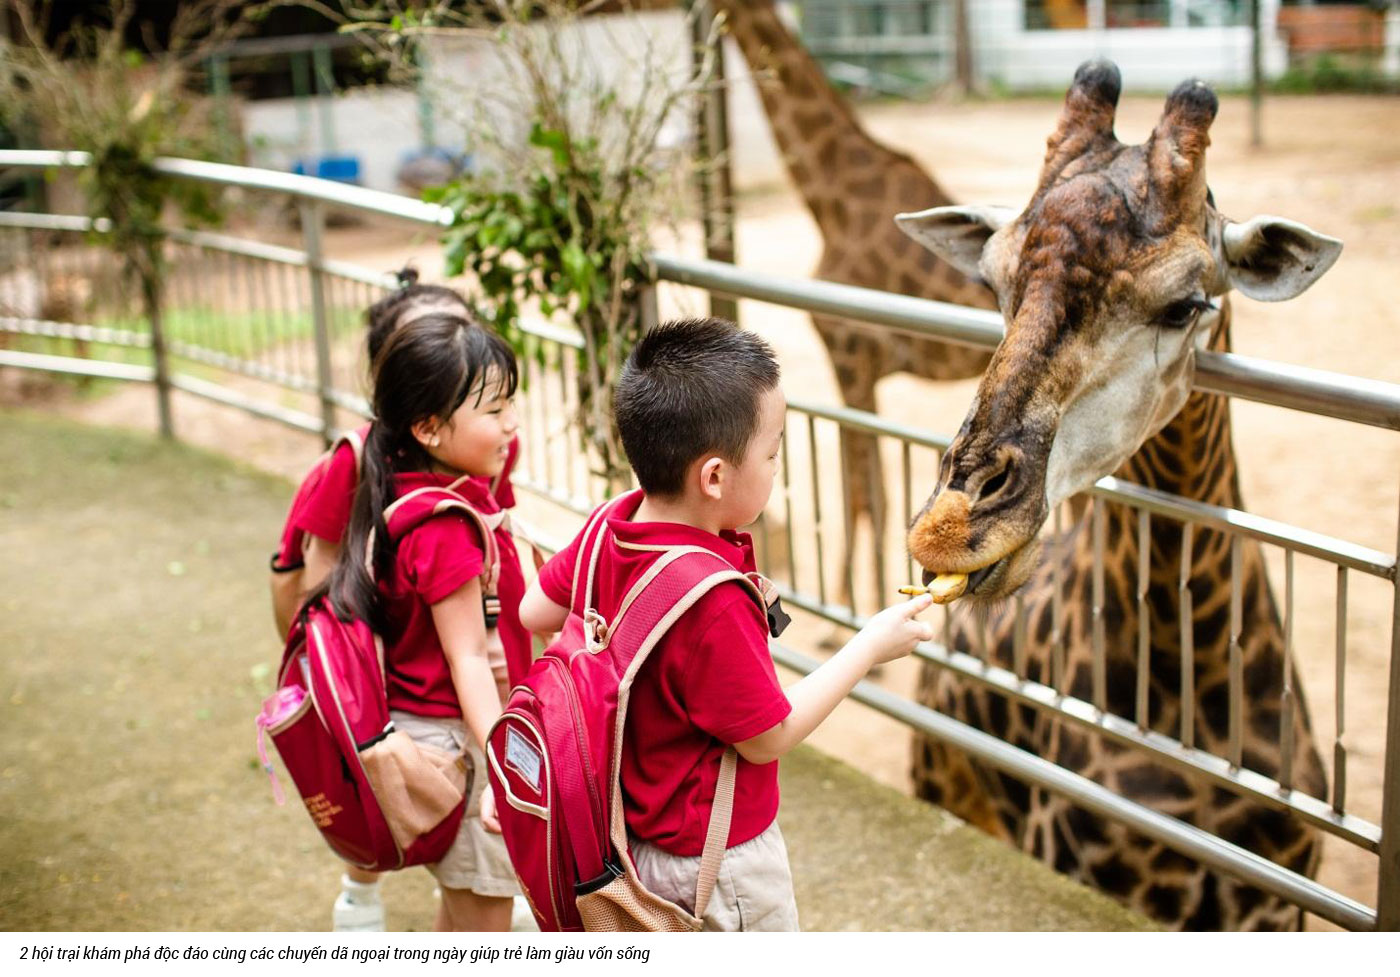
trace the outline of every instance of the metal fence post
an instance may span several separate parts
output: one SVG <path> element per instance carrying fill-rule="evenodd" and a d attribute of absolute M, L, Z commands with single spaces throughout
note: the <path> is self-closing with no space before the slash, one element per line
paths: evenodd
<path fill-rule="evenodd" d="M 638 298 L 640 334 L 644 335 L 654 329 L 659 322 L 658 287 L 653 283 L 645 286 L 639 292 Z"/>
<path fill-rule="evenodd" d="M 302 200 L 299 205 L 303 236 L 303 248 L 306 254 L 317 364 L 317 383 L 321 407 L 323 440 L 328 447 L 334 439 L 335 407 L 332 397 L 333 379 L 328 319 L 324 292 L 322 238 L 324 215 L 322 204 L 314 200 Z"/>
<path fill-rule="evenodd" d="M 159 431 L 163 438 L 170 439 L 174 437 L 171 401 L 171 387 L 167 347 L 164 334 L 162 305 L 163 295 L 162 281 L 158 272 L 151 271 L 149 275 L 142 275 L 141 288 L 151 331 L 151 345 L 154 362 L 154 385 L 156 389 Z"/>
<path fill-rule="evenodd" d="M 1387 931 L 1400 931 L 1400 575 L 1392 579 L 1393 591 L 1392 630 L 1386 741 L 1382 785 L 1381 839 L 1378 866 L 1377 929 Z M 1400 561 L 1400 533 L 1397 533 L 1397 560 Z"/>

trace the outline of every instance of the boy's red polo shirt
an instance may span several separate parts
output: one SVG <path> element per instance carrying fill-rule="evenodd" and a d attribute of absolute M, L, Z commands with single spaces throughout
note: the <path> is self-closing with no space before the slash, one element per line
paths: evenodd
<path fill-rule="evenodd" d="M 288 524 L 332 543 L 340 542 L 349 523 L 354 495 L 358 482 L 353 450 L 348 444 L 340 444 L 325 467 L 318 466 L 306 479 L 320 477 L 314 486 L 304 486 L 298 493 L 288 520 Z M 511 440 L 507 457 L 494 494 L 496 502 L 503 509 L 515 507 L 516 502 L 510 477 L 519 452 L 519 437 Z M 362 439 L 368 440 L 371 425 L 366 425 L 360 429 Z M 489 478 L 475 479 L 488 486 Z"/>
<path fill-rule="evenodd" d="M 391 572 L 379 583 L 391 624 L 384 635 L 388 706 L 416 715 L 460 718 L 462 712 L 447 660 L 432 617 L 431 607 L 482 573 L 485 558 L 476 530 L 464 514 L 448 512 L 432 517 L 405 534 L 398 543 Z M 501 605 L 498 624 L 511 685 L 523 678 L 532 659 L 531 638 L 517 616 L 526 585 L 510 533 L 500 528 L 496 532 L 501 564 L 497 590 Z M 456 491 L 482 513 L 499 511 L 484 479 L 470 479 L 457 486 Z M 451 476 L 426 473 L 407 473 L 396 476 L 396 497 L 426 486 L 447 486 L 456 480 Z"/>
<path fill-rule="evenodd" d="M 678 856 L 700 856 L 725 745 L 751 738 L 781 722 L 792 710 L 778 680 L 769 651 L 767 619 L 741 585 L 725 582 L 708 593 L 672 625 L 635 678 L 629 702 L 621 775 L 627 826 L 634 835 Z M 749 535 L 726 530 L 720 537 L 683 524 L 630 522 L 642 497 L 639 492 L 635 503 L 608 521 L 613 535 L 600 554 L 593 605 L 609 621 L 628 590 L 659 555 L 656 550 L 627 548 L 696 544 L 713 551 L 743 573 L 755 570 Z M 776 817 L 779 801 L 777 762 L 754 765 L 739 757 L 734 805 L 727 848 L 748 841 L 766 829 Z M 545 595 L 560 606 L 569 606 L 575 560 L 581 540 L 576 539 L 542 568 L 538 579 Z"/>

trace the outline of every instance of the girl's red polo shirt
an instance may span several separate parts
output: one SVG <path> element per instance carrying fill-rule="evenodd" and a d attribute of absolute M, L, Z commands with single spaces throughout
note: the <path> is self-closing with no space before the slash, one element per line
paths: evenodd
<path fill-rule="evenodd" d="M 621 773 L 627 827 L 634 835 L 677 856 L 700 856 L 725 745 L 751 738 L 781 722 L 792 709 L 778 681 L 769 650 L 766 618 L 742 586 L 727 582 L 713 589 L 675 622 L 637 674 L 629 700 Z M 699 545 L 711 550 L 743 573 L 755 570 L 750 536 L 727 530 L 719 536 L 682 524 L 630 522 L 642 498 L 639 492 L 636 501 L 608 522 L 613 535 L 600 554 L 593 606 L 609 621 L 628 590 L 659 555 L 655 549 L 632 549 L 628 546 Z M 779 802 L 777 762 L 757 766 L 739 757 L 734 806 L 727 848 L 752 839 L 774 822 Z M 562 607 L 570 604 L 573 573 L 580 540 L 576 539 L 543 567 L 538 578 L 545 595 Z"/>
<path fill-rule="evenodd" d="M 316 468 L 306 479 L 320 478 L 316 485 L 308 487 L 305 482 L 299 491 L 288 520 L 289 524 L 329 542 L 339 543 L 349 522 L 357 480 L 353 449 L 348 444 L 341 444 L 334 453 L 328 465 Z M 510 478 L 519 452 L 519 437 L 511 440 L 507 457 L 494 494 L 497 503 L 501 509 L 513 508 L 516 503 Z M 366 425 L 359 431 L 363 440 L 368 438 L 371 425 Z M 475 479 L 489 486 L 490 479 Z"/>
<path fill-rule="evenodd" d="M 432 617 L 431 608 L 484 571 L 484 554 L 475 528 L 463 514 L 447 512 L 427 520 L 400 538 L 391 571 L 379 584 L 391 624 L 384 635 L 388 699 L 389 707 L 417 715 L 460 718 L 462 713 L 448 664 Z M 501 605 L 498 624 L 511 685 L 523 678 L 532 658 L 530 635 L 519 622 L 518 611 L 526 588 L 516 549 L 509 533 L 504 528 L 496 530 L 501 565 L 497 590 Z M 456 491 L 483 514 L 500 511 L 484 479 L 469 479 L 456 486 Z M 396 498 L 421 487 L 452 485 L 454 477 L 428 473 L 407 473 L 396 476 Z"/>

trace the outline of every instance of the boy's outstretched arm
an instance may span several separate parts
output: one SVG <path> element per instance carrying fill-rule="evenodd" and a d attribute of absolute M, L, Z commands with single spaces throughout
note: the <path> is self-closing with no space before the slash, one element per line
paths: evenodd
<path fill-rule="evenodd" d="M 734 744 L 740 755 L 753 764 L 765 764 L 780 758 L 805 739 L 834 709 L 874 665 L 891 661 L 910 653 L 919 642 L 933 639 L 932 627 L 915 616 L 930 606 L 933 598 L 925 594 L 911 600 L 885 609 L 873 617 L 844 647 L 821 666 L 785 691 L 792 709 L 788 716 L 779 723 L 754 737 Z"/>
<path fill-rule="evenodd" d="M 548 635 L 559 631 L 567 620 L 569 609 L 556 603 L 545 594 L 536 578 L 530 585 L 519 607 L 519 618 L 524 627 L 535 634 Z"/>

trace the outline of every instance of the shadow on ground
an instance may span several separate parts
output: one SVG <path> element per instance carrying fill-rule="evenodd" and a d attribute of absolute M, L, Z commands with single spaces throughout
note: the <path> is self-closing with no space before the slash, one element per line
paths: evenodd
<path fill-rule="evenodd" d="M 326 930 L 340 870 L 294 799 L 278 809 L 256 759 L 253 718 L 270 685 L 277 655 L 265 585 L 265 566 L 291 494 L 290 484 L 211 455 L 137 434 L 90 428 L 28 412 L 0 411 L 5 448 L 0 477 L 0 648 L 0 717 L 0 928 L 13 931 Z M 881 786 L 814 751 L 802 750 L 784 762 L 782 823 L 790 845 L 803 923 L 807 929 L 1121 929 L 1145 927 L 1146 922 L 966 827 L 941 811 Z M 434 887 L 425 871 L 411 870 L 385 879 L 390 929 L 429 929 Z"/>

